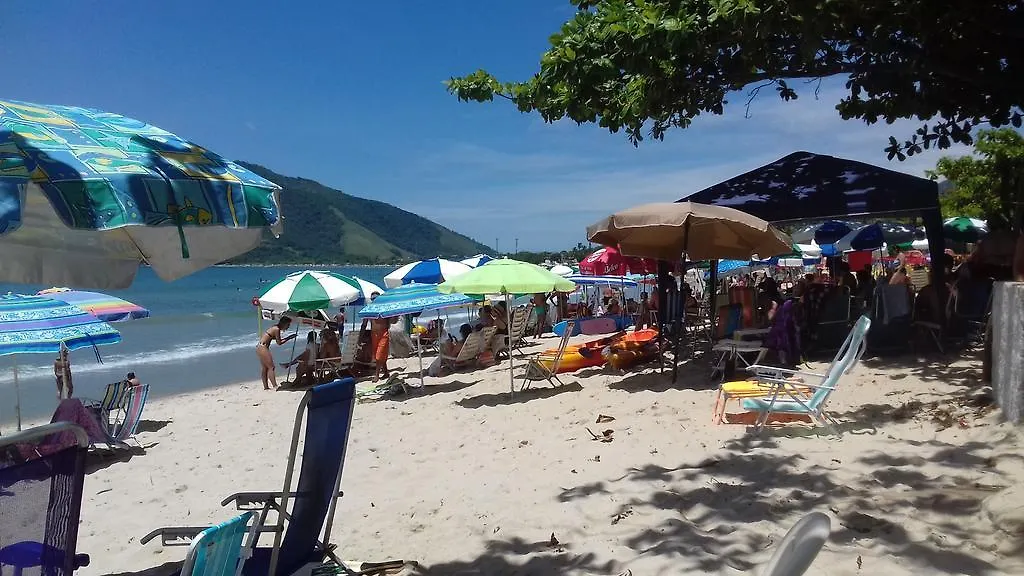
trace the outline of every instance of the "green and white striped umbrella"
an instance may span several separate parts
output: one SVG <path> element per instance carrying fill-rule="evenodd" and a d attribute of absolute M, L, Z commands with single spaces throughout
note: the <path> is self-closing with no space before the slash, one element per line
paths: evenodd
<path fill-rule="evenodd" d="M 322 309 L 329 309 L 364 301 L 369 295 L 363 295 L 366 290 L 383 293 L 382 289 L 366 281 L 323 271 L 304 271 L 291 274 L 270 287 L 258 298 L 262 308 L 276 313 L 291 312 L 305 312 Z"/>

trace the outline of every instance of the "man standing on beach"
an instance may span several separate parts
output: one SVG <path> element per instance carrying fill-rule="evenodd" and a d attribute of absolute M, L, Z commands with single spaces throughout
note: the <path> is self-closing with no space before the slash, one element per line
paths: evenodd
<path fill-rule="evenodd" d="M 345 317 L 345 312 L 344 307 L 340 307 L 338 313 L 334 316 L 334 320 L 339 337 L 339 342 L 343 341 L 343 335 L 346 318 Z"/>

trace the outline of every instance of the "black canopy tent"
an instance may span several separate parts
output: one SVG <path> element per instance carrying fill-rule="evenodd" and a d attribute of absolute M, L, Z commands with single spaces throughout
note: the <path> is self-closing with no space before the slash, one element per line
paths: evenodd
<path fill-rule="evenodd" d="M 680 199 L 688 201 L 733 207 L 776 224 L 808 220 L 819 220 L 866 216 L 920 216 L 926 229 L 931 254 L 937 258 L 945 251 L 937 182 L 927 179 L 852 160 L 800 151 Z M 943 286 L 943 265 L 932 265 L 931 282 L 939 287 Z"/>

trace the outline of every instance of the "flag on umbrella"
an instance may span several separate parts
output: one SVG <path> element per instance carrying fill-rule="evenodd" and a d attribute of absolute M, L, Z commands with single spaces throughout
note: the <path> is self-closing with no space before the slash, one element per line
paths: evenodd
<path fill-rule="evenodd" d="M 425 284 L 437 284 L 454 278 L 471 270 L 470 266 L 463 263 L 437 258 L 410 263 L 397 269 L 384 277 L 385 287 L 392 288 L 410 283 Z"/>
<path fill-rule="evenodd" d="M 64 287 L 55 287 L 38 292 L 38 295 L 44 296 L 76 306 L 106 322 L 119 322 L 129 320 L 146 318 L 150 316 L 149 310 L 130 302 L 110 295 L 94 292 L 72 290 Z"/>
<path fill-rule="evenodd" d="M 363 293 L 364 286 L 368 284 L 380 291 L 376 286 L 366 282 L 324 271 L 304 271 L 291 274 L 268 288 L 258 299 L 261 307 L 274 313 L 293 312 L 307 312 L 317 310 L 334 308 L 354 303 L 364 298 Z"/>
<path fill-rule="evenodd" d="M 466 265 L 471 268 L 475 268 L 483 265 L 495 259 L 489 255 L 483 254 L 477 254 L 477 255 L 460 261 L 461 263 Z"/>
<path fill-rule="evenodd" d="M 439 292 L 436 284 L 419 284 L 413 283 L 387 290 L 358 312 L 359 318 L 388 318 L 474 304 L 475 300 L 461 293 L 454 293 L 444 294 Z"/>

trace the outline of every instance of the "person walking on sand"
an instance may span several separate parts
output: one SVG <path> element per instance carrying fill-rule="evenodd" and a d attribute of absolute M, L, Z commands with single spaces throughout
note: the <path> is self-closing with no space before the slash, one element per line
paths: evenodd
<path fill-rule="evenodd" d="M 374 353 L 375 371 L 373 382 L 379 381 L 381 377 L 388 379 L 389 373 L 387 363 L 390 352 L 390 327 L 394 320 L 385 318 L 376 318 L 371 321 L 371 336 L 372 348 Z"/>
<path fill-rule="evenodd" d="M 275 368 L 273 358 L 269 348 L 271 342 L 275 342 L 280 346 L 295 338 L 298 334 L 292 334 L 286 337 L 282 337 L 282 333 L 288 329 L 291 323 L 291 319 L 287 317 L 282 317 L 277 324 L 271 327 L 262 334 L 256 347 L 256 352 L 261 365 L 261 380 L 266 391 L 272 388 L 277 388 Z"/>
<path fill-rule="evenodd" d="M 53 369 L 56 382 L 58 400 L 62 400 L 73 396 L 73 385 L 70 360 L 67 347 L 61 344 L 59 353 L 57 358 L 55 359 Z"/>

